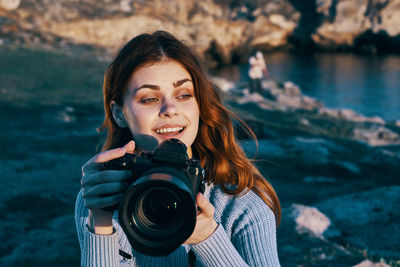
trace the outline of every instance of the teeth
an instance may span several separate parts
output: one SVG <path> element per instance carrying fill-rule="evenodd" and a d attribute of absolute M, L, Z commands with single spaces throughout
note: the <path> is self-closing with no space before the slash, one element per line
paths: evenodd
<path fill-rule="evenodd" d="M 160 134 L 166 133 L 177 132 L 183 130 L 184 127 L 174 127 L 172 128 L 165 128 L 157 129 L 156 132 Z"/>

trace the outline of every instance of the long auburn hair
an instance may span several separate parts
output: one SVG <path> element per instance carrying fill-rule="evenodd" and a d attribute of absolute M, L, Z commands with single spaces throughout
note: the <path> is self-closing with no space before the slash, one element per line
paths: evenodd
<path fill-rule="evenodd" d="M 107 131 L 107 137 L 102 149 L 103 151 L 122 146 L 134 138 L 128 128 L 122 128 L 117 125 L 113 118 L 110 104 L 112 100 L 122 106 L 123 98 L 129 79 L 134 71 L 145 65 L 168 60 L 175 60 L 184 66 L 191 76 L 194 86 L 194 91 L 200 112 L 199 128 L 197 136 L 192 146 L 193 156 L 199 159 L 202 165 L 206 170 L 206 181 L 221 186 L 224 192 L 230 195 L 238 195 L 252 190 L 264 200 L 274 213 L 278 225 L 281 217 L 281 209 L 277 195 L 271 185 L 246 156 L 242 149 L 238 144 L 235 137 L 232 117 L 242 124 L 252 138 L 256 140 L 255 135 L 248 126 L 231 112 L 222 104 L 220 89 L 208 79 L 206 69 L 194 53 L 189 45 L 177 39 L 169 33 L 164 31 L 157 31 L 151 34 L 147 33 L 139 35 L 130 40 L 119 52 L 107 68 L 104 77 L 103 89 L 105 116 L 104 121 L 98 131 Z"/>

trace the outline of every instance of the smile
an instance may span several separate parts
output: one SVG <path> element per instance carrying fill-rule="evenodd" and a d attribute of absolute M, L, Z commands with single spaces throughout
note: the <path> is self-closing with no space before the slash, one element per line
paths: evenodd
<path fill-rule="evenodd" d="M 173 127 L 169 128 L 161 128 L 154 130 L 159 134 L 174 134 L 179 133 L 183 131 L 185 127 Z"/>

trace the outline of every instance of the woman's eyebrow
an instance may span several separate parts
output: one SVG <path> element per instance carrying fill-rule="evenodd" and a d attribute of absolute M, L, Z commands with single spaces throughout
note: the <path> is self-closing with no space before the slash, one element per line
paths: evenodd
<path fill-rule="evenodd" d="M 158 85 L 144 84 L 138 87 L 133 90 L 134 93 L 141 89 L 146 88 L 148 88 L 154 90 L 160 90 L 160 87 Z"/>
<path fill-rule="evenodd" d="M 187 78 L 180 80 L 173 83 L 174 88 L 178 87 L 185 83 L 186 82 L 192 82 L 191 79 Z"/>
<path fill-rule="evenodd" d="M 148 88 L 154 90 L 160 90 L 160 86 L 156 85 L 148 84 L 144 84 L 138 87 L 133 90 L 134 93 L 141 89 L 146 88 Z M 179 80 L 173 83 L 174 88 L 176 88 L 187 82 L 192 82 L 191 79 L 187 78 L 184 79 L 180 80 Z"/>

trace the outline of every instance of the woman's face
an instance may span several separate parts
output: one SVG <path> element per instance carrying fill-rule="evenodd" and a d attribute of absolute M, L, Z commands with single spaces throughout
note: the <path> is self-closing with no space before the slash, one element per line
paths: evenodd
<path fill-rule="evenodd" d="M 145 147 L 149 139 L 156 139 L 159 145 L 164 140 L 174 138 L 181 140 L 188 147 L 188 156 L 192 156 L 191 146 L 195 139 L 198 131 L 199 121 L 199 108 L 194 95 L 194 86 L 190 75 L 186 69 L 176 61 L 172 60 L 166 60 L 150 65 L 141 67 L 135 71 L 129 79 L 123 105 L 123 114 L 130 130 L 139 149 Z"/>

